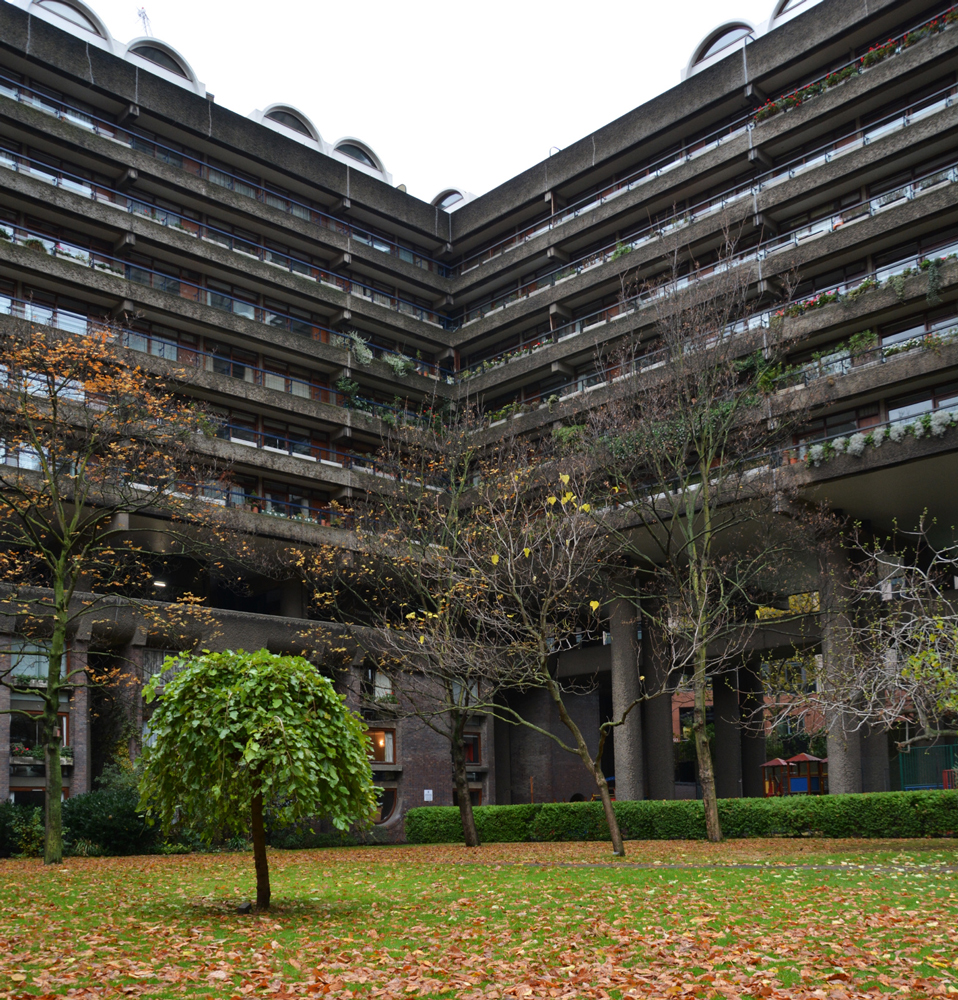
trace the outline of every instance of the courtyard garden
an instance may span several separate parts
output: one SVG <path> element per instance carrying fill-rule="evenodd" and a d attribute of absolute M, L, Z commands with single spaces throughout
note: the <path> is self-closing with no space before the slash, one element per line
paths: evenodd
<path fill-rule="evenodd" d="M 475 850 L 449 845 L 270 851 L 274 909 L 267 914 L 236 912 L 255 890 L 248 852 L 68 859 L 56 867 L 31 859 L 0 860 L 0 998 L 127 997 L 166 998 L 318 997 L 541 998 L 817 998 L 958 996 L 958 840 L 894 840 L 752 839 L 713 844 L 690 841 L 630 842 L 626 860 L 612 859 L 608 843 L 491 844 Z"/>

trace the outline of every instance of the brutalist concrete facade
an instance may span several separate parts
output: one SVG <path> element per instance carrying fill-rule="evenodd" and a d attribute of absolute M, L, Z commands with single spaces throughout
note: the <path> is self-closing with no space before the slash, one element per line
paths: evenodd
<path fill-rule="evenodd" d="M 332 149 L 286 104 L 245 118 L 219 106 L 172 49 L 165 63 L 117 44 L 89 8 L 69 0 L 86 25 L 74 25 L 26 0 L 0 6 L 0 323 L 33 322 L 80 330 L 107 317 L 126 330 L 140 363 L 164 372 L 191 365 L 190 389 L 219 410 L 224 432 L 212 446 L 232 467 L 237 485 L 226 498 L 262 537 L 351 543 L 330 514 L 329 503 L 366 490 L 394 399 L 481 397 L 492 425 L 541 435 L 611 392 L 610 375 L 596 368 L 597 349 L 615 343 L 622 273 L 651 277 L 672 246 L 707 255 L 729 219 L 742 228 L 744 249 L 759 261 L 757 290 L 770 313 L 783 309 L 781 277 L 797 271 L 802 279 L 783 320 L 802 339 L 793 360 L 808 370 L 802 385 L 820 435 L 863 432 L 897 418 L 905 404 L 948 411 L 958 376 L 958 262 L 958 22 L 921 0 L 831 0 L 778 3 L 764 31 L 745 33 L 690 70 L 685 81 L 481 197 L 441 208 L 394 188 L 378 157 L 361 143 Z M 832 507 L 881 527 L 931 510 L 944 524 L 954 522 L 957 428 L 840 456 L 800 473 Z M 593 793 L 581 765 L 539 736 L 476 718 L 472 788 L 481 802 L 568 799 Z M 392 748 L 374 767 L 393 804 L 384 835 L 398 837 L 405 808 L 453 801 L 446 745 L 369 695 L 362 663 L 340 676 L 352 699 Z M 296 585 L 266 585 L 244 602 L 211 585 L 219 629 L 208 644 L 308 652 L 304 597 Z M 584 647 L 562 657 L 560 672 L 596 678 L 575 709 L 593 724 L 629 698 L 637 670 L 661 670 L 625 609 L 610 618 L 611 647 Z M 674 781 L 672 705 L 659 699 L 642 706 L 607 753 L 622 798 L 686 794 Z M 763 743 L 733 725 L 759 688 L 753 662 L 715 695 L 721 793 L 759 795 Z M 835 750 L 832 791 L 887 788 L 887 745 L 857 738 Z M 98 763 L 87 717 L 90 692 L 76 688 L 64 710 L 75 763 L 66 771 L 68 795 L 87 789 Z M 120 657 L 148 674 L 162 657 L 131 623 L 108 634 L 76 637 L 70 656 Z M 5 764 L 11 717 L 0 714 L 0 794 L 24 798 L 44 783 L 41 771 Z M 867 330 L 878 337 L 865 363 L 828 348 Z M 364 366 L 349 349 L 352 330 L 369 343 L 375 358 Z M 819 293 L 853 290 L 872 280 L 857 297 L 813 307 Z M 358 383 L 361 409 L 336 386 L 342 375 Z M 525 706 L 545 726 L 557 725 L 545 701 Z M 830 644 L 810 628 L 802 634 L 817 650 Z M 397 378 L 395 355 L 407 357 L 409 372 Z M 920 264 L 944 257 L 933 278 Z M 765 637 L 756 659 L 780 641 Z"/>

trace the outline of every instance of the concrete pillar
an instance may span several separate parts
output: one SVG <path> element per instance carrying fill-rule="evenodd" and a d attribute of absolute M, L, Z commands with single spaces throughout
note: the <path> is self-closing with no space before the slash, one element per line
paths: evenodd
<path fill-rule="evenodd" d="M 863 731 L 861 740 L 862 790 L 866 792 L 881 792 L 890 790 L 890 775 L 887 730 L 871 727 Z"/>
<path fill-rule="evenodd" d="M 761 766 L 766 761 L 764 718 L 756 714 L 764 701 L 763 682 L 757 670 L 748 665 L 739 669 L 739 695 L 740 717 L 745 724 L 741 731 L 741 751 L 742 795 L 746 797 L 764 797 L 763 777 Z"/>
<path fill-rule="evenodd" d="M 735 798 L 743 796 L 742 777 L 742 755 L 739 698 L 736 672 L 732 671 L 713 678 L 712 685 L 714 732 L 714 763 L 717 798 Z"/>
<path fill-rule="evenodd" d="M 9 798 L 10 793 L 9 778 L 10 773 L 9 762 L 11 716 L 9 712 L 11 701 L 11 693 L 8 687 L 0 686 L 0 802 L 6 802 Z M 0 676 L 4 675 L 9 668 L 9 654 L 5 647 L 0 647 Z"/>
<path fill-rule="evenodd" d="M 490 719 L 493 735 L 494 753 L 495 797 L 492 801 L 496 804 L 512 804 L 511 783 L 511 749 L 510 724 L 500 719 Z"/>
<path fill-rule="evenodd" d="M 299 619 L 304 618 L 303 601 L 303 588 L 299 580 L 287 580 L 282 583 L 281 588 L 280 613 L 283 617 Z"/>
<path fill-rule="evenodd" d="M 675 799 L 675 768 L 671 693 L 665 693 L 651 698 L 642 707 L 648 799 Z M 668 682 L 670 665 L 665 658 L 665 652 L 656 641 L 651 624 L 643 619 L 642 659 L 646 690 L 652 692 L 662 689 Z"/>
<path fill-rule="evenodd" d="M 821 554 L 822 568 L 821 603 L 823 611 L 822 654 L 826 689 L 830 684 L 842 691 L 849 691 L 847 679 L 853 665 L 849 633 L 850 625 L 847 615 L 847 557 L 836 540 L 825 544 Z M 829 794 L 861 793 L 862 789 L 861 734 L 851 713 L 836 709 L 826 716 L 829 784 Z"/>
<path fill-rule="evenodd" d="M 70 708 L 70 728 L 69 739 L 74 751 L 74 764 L 70 782 L 70 796 L 89 791 L 91 786 L 90 757 L 89 691 L 86 674 L 87 643 L 75 641 L 68 650 L 68 668 L 72 675 L 71 680 L 73 692 Z"/>
<path fill-rule="evenodd" d="M 617 721 L 634 701 L 640 697 L 641 687 L 639 676 L 637 638 L 637 611 L 631 602 L 621 597 L 612 601 L 610 614 L 612 699 L 613 717 Z M 615 761 L 615 788 L 617 800 L 637 800 L 645 797 L 645 776 L 641 705 L 637 703 L 629 712 L 624 723 L 613 730 Z"/>

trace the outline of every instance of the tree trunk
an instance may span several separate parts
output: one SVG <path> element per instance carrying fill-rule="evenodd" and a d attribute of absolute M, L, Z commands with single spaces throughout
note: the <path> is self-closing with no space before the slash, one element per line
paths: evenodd
<path fill-rule="evenodd" d="M 606 820 L 609 826 L 614 856 L 625 857 L 624 844 L 614 811 L 614 807 L 608 785 L 600 767 L 593 765 L 593 771 L 600 795 Z"/>
<path fill-rule="evenodd" d="M 556 681 L 550 678 L 547 682 L 547 687 L 551 696 L 559 711 L 560 719 L 572 735 L 576 745 L 577 754 L 592 775 L 598 786 L 610 832 L 613 848 L 613 853 L 617 856 L 624 856 L 624 846 L 606 781 L 602 772 L 600 762 L 593 758 L 579 728 L 567 711 L 563 702 L 561 689 Z"/>
<path fill-rule="evenodd" d="M 58 710 L 62 683 L 61 674 L 62 659 L 65 648 L 65 626 L 58 621 L 54 627 L 49 654 L 46 690 L 43 699 L 43 709 L 41 720 L 46 778 L 44 800 L 44 864 L 61 864 L 63 859 L 62 809 L 62 774 L 60 753 L 61 737 L 58 731 L 59 723 Z"/>
<path fill-rule="evenodd" d="M 475 823 L 475 819 L 466 774 L 466 767 L 465 754 L 461 734 L 456 734 L 451 741 L 451 751 L 454 782 L 457 793 L 464 836 L 464 842 L 466 847 L 479 847 L 480 843 Z"/>
<path fill-rule="evenodd" d="M 722 837 L 717 805 L 714 771 L 706 724 L 707 664 L 706 659 L 707 649 L 703 646 L 696 654 L 696 662 L 693 683 L 694 696 L 693 727 L 700 783 L 703 790 L 703 800 L 707 837 L 712 842 L 720 842 Z"/>
<path fill-rule="evenodd" d="M 256 877 L 256 910 L 265 911 L 270 907 L 271 892 L 269 877 L 263 809 L 263 799 L 261 793 L 253 796 L 251 812 L 251 829 Z"/>

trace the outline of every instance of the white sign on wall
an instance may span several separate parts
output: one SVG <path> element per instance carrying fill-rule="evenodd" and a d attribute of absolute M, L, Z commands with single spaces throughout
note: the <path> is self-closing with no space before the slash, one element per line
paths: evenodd
<path fill-rule="evenodd" d="M 429 789 L 424 789 L 424 801 L 429 802 L 433 801 L 433 790 Z"/>

